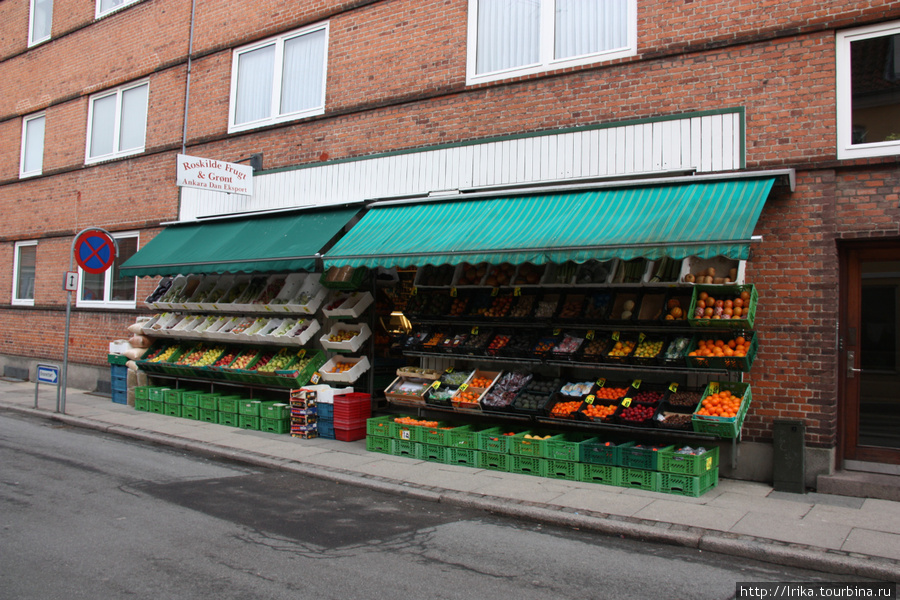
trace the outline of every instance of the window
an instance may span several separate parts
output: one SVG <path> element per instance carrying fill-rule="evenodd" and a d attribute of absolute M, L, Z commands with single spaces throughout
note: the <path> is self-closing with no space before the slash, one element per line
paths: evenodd
<path fill-rule="evenodd" d="M 134 308 L 136 304 L 136 277 L 119 278 L 119 267 L 137 252 L 139 239 L 136 233 L 114 234 L 113 236 L 117 240 L 118 250 L 118 256 L 111 268 L 100 274 L 91 274 L 79 269 L 80 274 L 77 306 L 120 308 Z"/>
<path fill-rule="evenodd" d="M 44 144 L 45 118 L 44 114 L 40 114 L 27 117 L 23 119 L 22 140 L 20 162 L 20 178 L 28 177 L 42 174 L 42 167 Z"/>
<path fill-rule="evenodd" d="M 32 46 L 50 39 L 51 33 L 51 29 L 53 2 L 52 0 L 31 0 L 31 4 L 28 45 Z"/>
<path fill-rule="evenodd" d="M 115 11 L 120 8 L 127 6 L 138 1 L 139 0 L 97 0 L 95 17 L 99 18 Z"/>
<path fill-rule="evenodd" d="M 842 159 L 900 154 L 900 21 L 838 33 L 836 37 L 836 46 L 838 157 Z"/>
<path fill-rule="evenodd" d="M 34 299 L 36 256 L 37 241 L 28 241 L 15 243 L 14 264 L 14 270 L 12 304 L 19 305 L 34 305 Z"/>
<path fill-rule="evenodd" d="M 554 69 L 602 61 L 636 54 L 636 0 L 470 0 L 469 11 L 467 82 L 471 84 L 524 75 Z"/>
<path fill-rule="evenodd" d="M 233 55 L 229 133 L 324 113 L 328 30 L 328 25 L 324 24 L 291 33 L 250 46 L 235 50 Z"/>
<path fill-rule="evenodd" d="M 90 98 L 87 140 L 86 163 L 96 162 L 138 153 L 144 150 L 147 117 L 149 83 L 147 81 L 94 95 Z"/>

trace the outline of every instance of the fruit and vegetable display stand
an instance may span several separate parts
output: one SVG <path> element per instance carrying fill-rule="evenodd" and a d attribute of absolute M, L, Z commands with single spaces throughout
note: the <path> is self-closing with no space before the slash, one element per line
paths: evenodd
<path fill-rule="evenodd" d="M 310 384 L 333 383 L 342 387 L 357 384 L 370 365 L 367 353 L 372 332 L 368 324 L 360 321 L 374 301 L 371 293 L 357 290 L 366 270 L 342 271 L 272 275 L 181 276 L 162 279 L 145 304 L 162 311 L 143 323 L 142 333 L 154 342 L 136 363 L 157 384 L 142 391 L 138 409 L 277 433 L 291 432 L 297 437 L 315 437 L 317 421 L 314 402 L 310 408 L 294 406 L 303 400 L 298 391 Z M 266 403 L 290 408 L 276 419 L 270 414 L 259 414 L 256 395 L 266 399 L 277 397 L 279 401 Z M 284 424 L 292 416 L 306 422 Z M 193 404 L 199 397 L 206 397 L 205 405 Z"/>
<path fill-rule="evenodd" d="M 759 297 L 755 286 L 743 283 L 743 263 L 720 258 L 708 262 L 693 257 L 682 261 L 590 261 L 582 265 L 459 265 L 454 269 L 426 267 L 417 270 L 415 290 L 404 312 L 415 328 L 404 342 L 404 354 L 436 368 L 408 367 L 399 370 L 384 394 L 392 406 L 421 419 L 465 417 L 471 423 L 523 427 L 524 435 L 537 427 L 555 435 L 610 436 L 625 440 L 630 435 L 655 449 L 652 439 L 671 442 L 680 456 L 705 443 L 714 446 L 718 466 L 718 442 L 731 442 L 731 461 L 735 467 L 742 425 L 752 400 L 750 386 L 740 381 L 756 357 L 760 340 L 753 329 Z M 643 485 L 674 489 L 673 478 L 654 468 Z M 712 468 L 690 476 L 706 478 L 701 482 L 688 482 L 689 490 L 709 489 Z M 415 455 L 413 443 L 429 445 L 425 440 L 399 440 L 403 455 Z M 571 479 L 592 463 L 581 460 L 581 466 L 562 465 Z M 554 463 L 539 462 L 534 473 L 549 473 Z M 510 471 L 528 461 L 509 457 Z M 630 473 L 611 471 L 621 483 Z M 606 464 L 602 467 L 635 468 L 626 464 Z M 389 446 L 377 441 L 371 443 L 387 451 Z M 716 277 L 723 268 L 729 277 Z M 546 461 L 560 460 L 549 456 L 539 456 Z"/>

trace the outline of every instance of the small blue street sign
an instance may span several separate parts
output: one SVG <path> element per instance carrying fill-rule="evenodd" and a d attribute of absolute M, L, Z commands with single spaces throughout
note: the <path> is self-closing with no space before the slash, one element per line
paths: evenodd
<path fill-rule="evenodd" d="M 60 371 L 58 366 L 54 365 L 39 364 L 37 367 L 37 382 L 52 385 L 58 385 L 59 381 L 59 375 Z"/>

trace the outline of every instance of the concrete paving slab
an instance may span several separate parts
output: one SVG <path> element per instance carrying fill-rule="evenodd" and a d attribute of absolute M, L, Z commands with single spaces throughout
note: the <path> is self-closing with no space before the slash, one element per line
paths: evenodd
<path fill-rule="evenodd" d="M 804 516 L 804 520 L 825 523 L 843 524 L 861 528 L 891 533 L 900 534 L 900 518 L 892 518 L 889 514 L 879 511 L 864 511 L 860 509 L 845 508 L 826 505 L 816 505 Z"/>
<path fill-rule="evenodd" d="M 627 495 L 621 493 L 621 488 L 597 484 L 597 490 L 585 489 L 572 490 L 549 502 L 549 504 L 607 514 L 628 517 L 632 516 L 647 505 L 653 502 L 653 499 Z"/>
<path fill-rule="evenodd" d="M 799 520 L 788 516 L 783 516 L 766 512 L 749 512 L 729 530 L 733 533 L 755 536 L 762 538 L 837 550 L 841 549 L 852 528 L 846 525 L 806 521 Z"/>
<path fill-rule="evenodd" d="M 729 531 L 747 514 L 743 511 L 724 507 L 712 507 L 701 504 L 692 504 L 671 500 L 658 499 L 653 501 L 633 514 L 634 517 L 662 522 L 666 522 L 721 531 Z"/>
<path fill-rule="evenodd" d="M 335 452 L 322 451 L 316 454 L 308 455 L 305 460 L 308 464 L 312 464 L 336 468 L 357 470 L 368 463 L 376 462 L 379 460 L 377 456 L 367 457 L 362 457 L 350 454 Z M 325 450 L 319 448 L 316 450 Z"/>
<path fill-rule="evenodd" d="M 841 549 L 848 552 L 855 552 L 884 557 L 894 560 L 900 560 L 900 535 L 862 528 L 854 528 L 850 533 Z M 897 579 L 900 580 L 900 574 Z"/>
<path fill-rule="evenodd" d="M 812 509 L 813 504 L 809 503 L 793 502 L 786 500 L 773 499 L 768 497 L 748 496 L 737 493 L 725 492 L 706 504 L 711 507 L 734 508 L 746 512 L 765 512 L 785 516 L 790 516 L 796 519 L 800 519 Z"/>
<path fill-rule="evenodd" d="M 492 481 L 485 481 L 484 484 L 472 490 L 476 493 L 499 497 L 532 502 L 549 503 L 563 495 L 567 490 L 557 487 L 541 485 L 540 478 L 524 475 L 515 474 L 517 477 L 506 477 Z"/>

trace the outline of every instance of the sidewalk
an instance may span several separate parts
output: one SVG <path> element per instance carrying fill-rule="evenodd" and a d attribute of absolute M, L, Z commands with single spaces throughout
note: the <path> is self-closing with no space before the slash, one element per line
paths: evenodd
<path fill-rule="evenodd" d="M 34 409 L 35 383 L 0 381 L 0 408 L 120 435 L 271 468 L 287 470 L 385 491 L 487 510 L 499 514 L 612 535 L 679 545 L 785 565 L 900 583 L 900 502 L 816 494 L 805 495 L 776 492 L 767 484 L 721 479 L 717 487 L 697 498 L 434 463 L 366 451 L 364 441 L 350 443 L 323 439 L 306 440 L 138 411 L 129 406 L 113 403 L 107 398 L 68 388 L 65 414 L 56 413 L 55 389 L 43 385 L 38 409 Z"/>

